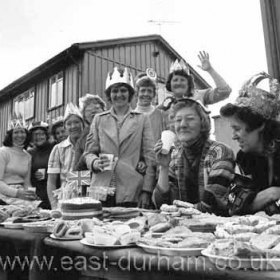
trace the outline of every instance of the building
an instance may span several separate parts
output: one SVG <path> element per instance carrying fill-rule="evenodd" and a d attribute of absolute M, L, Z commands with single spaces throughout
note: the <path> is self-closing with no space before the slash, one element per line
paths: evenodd
<path fill-rule="evenodd" d="M 100 95 L 105 101 L 104 91 L 104 87 L 107 74 L 116 65 L 128 67 L 134 76 L 150 67 L 157 72 L 159 84 L 159 90 L 158 97 L 160 102 L 166 93 L 164 83 L 169 71 L 170 64 L 177 58 L 183 58 L 159 35 L 147 35 L 149 36 L 134 37 L 99 41 L 83 43 L 76 43 L 10 84 L 0 91 L 0 136 L 1 144 L 5 134 L 9 120 L 14 113 L 23 115 L 27 123 L 38 120 L 42 120 L 51 122 L 60 116 L 63 116 L 64 110 L 67 103 L 71 102 L 78 104 L 79 98 L 87 93 L 92 93 Z M 196 86 L 199 88 L 206 88 L 210 85 L 190 66 L 190 70 L 194 76 Z"/>

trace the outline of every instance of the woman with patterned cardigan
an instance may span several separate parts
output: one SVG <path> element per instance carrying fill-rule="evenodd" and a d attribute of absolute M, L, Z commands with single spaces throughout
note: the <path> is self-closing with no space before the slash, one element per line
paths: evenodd
<path fill-rule="evenodd" d="M 227 191 L 234 176 L 234 155 L 232 150 L 223 144 L 209 139 L 209 133 L 211 128 L 209 114 L 207 110 L 200 102 L 187 98 L 177 100 L 177 102 L 174 106 L 174 112 L 175 130 L 179 142 L 175 149 L 167 155 L 162 153 L 162 140 L 158 141 L 154 148 L 160 169 L 158 182 L 153 194 L 153 200 L 157 208 L 164 203 L 170 204 L 176 199 L 192 203 L 199 211 L 214 213 L 220 215 L 228 215 L 227 202 Z"/>

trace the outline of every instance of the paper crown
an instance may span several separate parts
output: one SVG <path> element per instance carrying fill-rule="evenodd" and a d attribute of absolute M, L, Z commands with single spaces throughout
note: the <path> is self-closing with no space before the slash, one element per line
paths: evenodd
<path fill-rule="evenodd" d="M 187 75 L 190 75 L 190 71 L 189 66 L 185 63 L 183 59 L 178 60 L 177 58 L 171 65 L 170 68 L 170 73 L 172 73 L 176 71 L 182 71 L 186 72 Z"/>
<path fill-rule="evenodd" d="M 13 115 L 11 120 L 9 124 L 8 125 L 8 130 L 9 130 L 17 128 L 23 128 L 27 129 L 27 125 L 24 119 L 21 115 Z"/>
<path fill-rule="evenodd" d="M 108 75 L 106 81 L 106 90 L 110 88 L 113 84 L 122 83 L 126 84 L 132 88 L 133 90 L 134 88 L 133 83 L 133 79 L 132 74 L 126 69 L 128 68 L 124 68 L 124 70 L 117 68 L 119 67 L 114 67 L 114 69 L 112 73 L 108 73 Z"/>
<path fill-rule="evenodd" d="M 262 72 L 255 75 L 245 82 L 239 92 L 239 96 L 235 101 L 234 105 L 240 107 L 245 107 L 250 108 L 250 110 L 260 115 L 266 119 L 275 119 L 279 116 L 280 104 L 280 86 L 278 80 L 274 79 L 268 74 L 264 72 Z M 264 79 L 269 79 L 270 92 L 257 87 L 258 83 Z"/>
<path fill-rule="evenodd" d="M 81 113 L 78 107 L 72 103 L 68 103 L 66 107 L 63 120 L 66 121 L 67 118 L 71 115 L 75 115 L 82 119 L 83 120 L 82 114 Z"/>
<path fill-rule="evenodd" d="M 146 73 L 140 73 L 136 78 L 135 84 L 137 85 L 142 81 L 148 79 L 155 83 L 156 83 L 157 75 L 154 69 L 152 68 L 147 68 L 145 72 Z"/>
<path fill-rule="evenodd" d="M 48 123 L 41 121 L 35 121 L 37 122 L 33 122 L 29 125 L 28 130 L 31 131 L 37 128 L 41 128 L 46 129 L 48 128 Z"/>

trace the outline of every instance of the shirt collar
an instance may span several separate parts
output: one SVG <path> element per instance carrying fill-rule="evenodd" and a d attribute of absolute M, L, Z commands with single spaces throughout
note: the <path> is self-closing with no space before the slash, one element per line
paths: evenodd
<path fill-rule="evenodd" d="M 66 139 L 60 143 L 60 146 L 64 148 L 71 146 L 72 146 L 74 145 L 70 142 L 70 138 L 68 135 L 67 139 Z"/>
<path fill-rule="evenodd" d="M 113 108 L 114 107 L 111 107 L 110 112 L 110 113 L 113 117 L 117 118 L 117 116 Z M 125 115 L 126 116 L 133 113 L 133 111 L 131 107 L 130 105 L 128 111 Z"/>

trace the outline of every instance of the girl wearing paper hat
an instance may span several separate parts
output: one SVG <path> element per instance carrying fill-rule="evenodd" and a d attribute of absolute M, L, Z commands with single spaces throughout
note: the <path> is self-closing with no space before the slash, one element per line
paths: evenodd
<path fill-rule="evenodd" d="M 24 119 L 19 116 L 12 119 L 9 125 L 9 130 L 8 130 L 4 140 L 3 145 L 0 149 L 0 200 L 1 204 L 10 204 L 22 206 L 30 206 L 36 208 L 41 202 L 37 197 L 34 191 L 29 189 L 32 188 L 30 180 L 31 164 L 31 157 L 25 150 L 29 143 L 30 139 Z"/>
<path fill-rule="evenodd" d="M 112 105 L 111 110 L 96 115 L 91 126 L 86 145 L 85 156 L 88 168 L 94 172 L 92 187 L 102 186 L 103 187 L 114 188 L 116 191 L 114 196 L 108 195 L 104 200 L 104 205 L 109 206 L 121 205 L 122 206 L 138 206 L 148 208 L 151 203 L 151 193 L 154 186 L 154 177 L 155 175 L 153 165 L 154 161 L 153 146 L 153 138 L 150 123 L 146 115 L 133 111 L 130 104 L 134 94 L 133 81 L 131 73 L 126 69 L 120 69 L 115 67 L 112 73 L 108 74 L 105 93 Z M 145 175 L 139 173 L 136 169 L 140 158 L 144 160 L 147 167 Z M 110 170 L 106 170 L 110 164 L 109 156 L 104 156 L 101 154 L 110 154 L 114 159 L 114 164 Z"/>
<path fill-rule="evenodd" d="M 58 205 L 58 199 L 54 196 L 54 192 L 59 186 L 57 186 L 58 179 L 60 179 L 60 185 L 62 194 L 66 185 L 66 176 L 69 171 L 73 171 L 74 167 L 74 163 L 75 147 L 78 140 L 81 135 L 84 128 L 84 123 L 83 118 L 80 111 L 78 107 L 72 103 L 68 103 L 66 107 L 64 117 L 64 126 L 68 135 L 67 139 L 54 146 L 49 158 L 48 167 L 48 177 L 47 188 L 48 196 L 52 209 L 55 209 Z"/>

